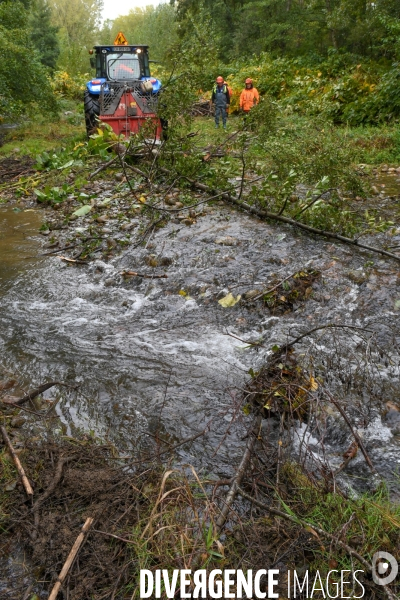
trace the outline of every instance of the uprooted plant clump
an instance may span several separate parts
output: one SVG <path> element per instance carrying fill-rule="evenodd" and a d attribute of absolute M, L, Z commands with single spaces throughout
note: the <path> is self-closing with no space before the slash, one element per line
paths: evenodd
<path fill-rule="evenodd" d="M 309 407 L 309 392 L 318 389 L 318 384 L 312 375 L 307 374 L 300 366 L 293 349 L 288 349 L 283 353 L 275 346 L 276 353 L 259 372 L 250 371 L 253 378 L 246 391 L 246 396 L 251 405 L 256 406 L 265 417 L 274 416 L 280 416 L 302 421 L 306 418 Z"/>
<path fill-rule="evenodd" d="M 283 280 L 278 282 L 269 289 L 263 291 L 257 290 L 253 290 L 245 295 L 244 299 L 248 302 L 254 302 L 260 299 L 269 310 L 272 315 L 284 314 L 293 310 L 312 295 L 313 292 L 312 283 L 319 278 L 321 272 L 311 269 L 305 269 L 287 277 Z"/>

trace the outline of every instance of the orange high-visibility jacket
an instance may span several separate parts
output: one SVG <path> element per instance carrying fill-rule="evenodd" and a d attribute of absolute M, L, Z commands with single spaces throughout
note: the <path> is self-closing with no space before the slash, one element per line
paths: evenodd
<path fill-rule="evenodd" d="M 241 92 L 240 101 L 240 107 L 246 112 L 250 111 L 253 106 L 259 103 L 259 94 L 256 88 L 252 87 L 251 89 L 245 89 Z"/>

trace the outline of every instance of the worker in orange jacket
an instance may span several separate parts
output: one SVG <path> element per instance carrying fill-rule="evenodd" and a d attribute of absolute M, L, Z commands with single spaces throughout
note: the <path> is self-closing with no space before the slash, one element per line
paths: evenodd
<path fill-rule="evenodd" d="M 253 86 L 253 82 L 251 78 L 247 78 L 245 81 L 245 89 L 241 92 L 240 99 L 240 109 L 246 113 L 250 113 L 249 112 L 253 106 L 259 103 L 259 94 L 257 89 Z"/>

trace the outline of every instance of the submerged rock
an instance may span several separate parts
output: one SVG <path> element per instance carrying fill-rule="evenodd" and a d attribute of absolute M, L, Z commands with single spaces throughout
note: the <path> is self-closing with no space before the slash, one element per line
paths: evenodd
<path fill-rule="evenodd" d="M 232 246 L 234 246 L 238 244 L 238 240 L 230 236 L 225 236 L 223 237 L 217 238 L 215 239 L 215 243 L 219 245 Z"/>
<path fill-rule="evenodd" d="M 352 270 L 346 273 L 349 279 L 355 283 L 359 284 L 359 285 L 367 281 L 368 277 L 364 272 L 355 270 Z"/>

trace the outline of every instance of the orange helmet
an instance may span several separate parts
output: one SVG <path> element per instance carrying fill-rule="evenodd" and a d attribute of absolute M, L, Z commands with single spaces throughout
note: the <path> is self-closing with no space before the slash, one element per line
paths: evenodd
<path fill-rule="evenodd" d="M 245 83 L 248 84 L 252 84 L 253 82 L 254 81 L 250 78 L 246 78 Z"/>
<path fill-rule="evenodd" d="M 224 83 L 224 78 L 222 76 L 218 76 L 216 79 L 216 82 L 219 83 Z"/>

